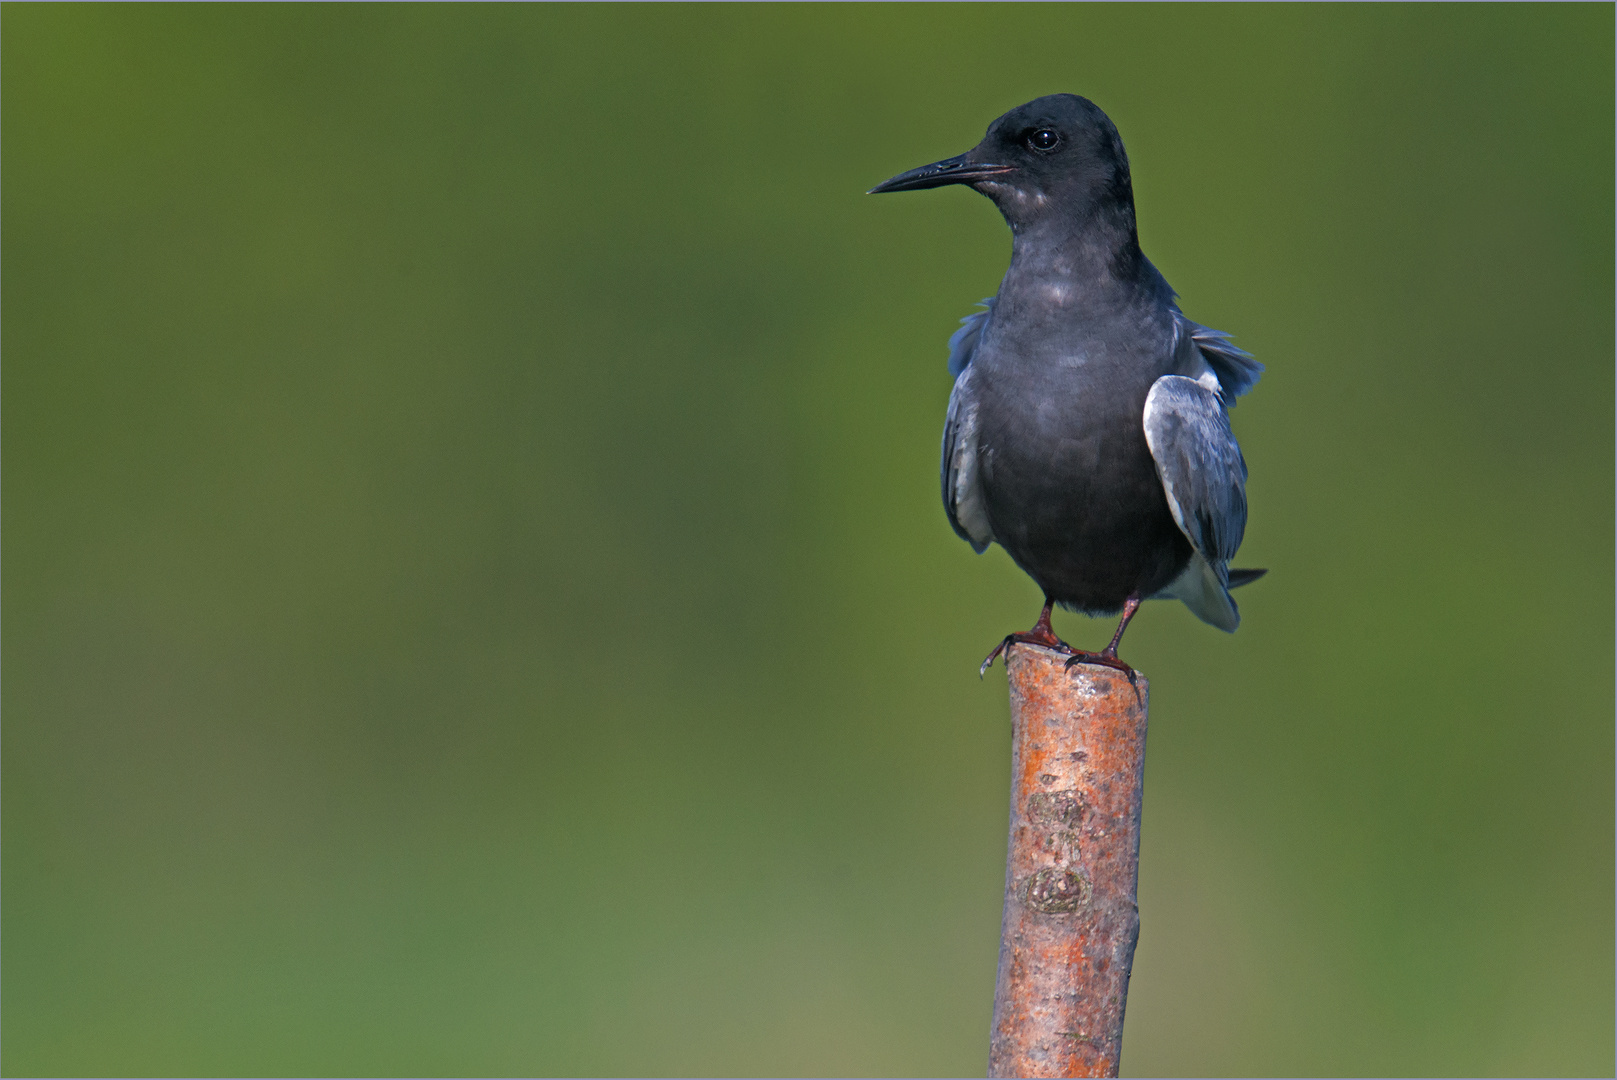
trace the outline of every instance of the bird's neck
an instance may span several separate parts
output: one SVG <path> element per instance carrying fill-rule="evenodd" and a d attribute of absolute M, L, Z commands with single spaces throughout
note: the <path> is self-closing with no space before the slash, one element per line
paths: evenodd
<path fill-rule="evenodd" d="M 1053 218 L 1013 224 L 1013 253 L 1005 281 L 1007 285 L 1065 286 L 1076 300 L 1087 296 L 1101 301 L 1113 297 L 1118 290 L 1137 290 L 1145 262 L 1139 247 L 1132 213 L 1107 213 L 1103 211 L 1079 219 Z"/>

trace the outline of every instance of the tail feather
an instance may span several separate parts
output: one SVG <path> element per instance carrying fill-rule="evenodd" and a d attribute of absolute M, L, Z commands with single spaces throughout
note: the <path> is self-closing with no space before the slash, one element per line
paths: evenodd
<path fill-rule="evenodd" d="M 1193 555 L 1185 569 L 1168 586 L 1154 594 L 1154 597 L 1180 599 L 1199 619 L 1227 632 L 1232 632 L 1239 626 L 1239 611 L 1218 570 L 1198 553 Z"/>
<path fill-rule="evenodd" d="M 1240 623 L 1239 610 L 1229 590 L 1257 579 L 1266 573 L 1266 569 L 1234 569 L 1226 571 L 1227 578 L 1197 552 L 1178 577 L 1166 587 L 1153 595 L 1158 598 L 1179 599 L 1201 620 L 1227 632 L 1234 632 Z"/>

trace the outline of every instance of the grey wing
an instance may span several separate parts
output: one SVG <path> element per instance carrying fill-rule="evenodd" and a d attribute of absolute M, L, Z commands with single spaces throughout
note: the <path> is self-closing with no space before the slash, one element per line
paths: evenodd
<path fill-rule="evenodd" d="M 1234 630 L 1240 617 L 1229 592 L 1228 564 L 1242 543 L 1247 514 L 1244 486 L 1248 471 L 1219 393 L 1190 378 L 1170 375 L 1158 379 L 1149 392 L 1143 414 L 1143 428 L 1175 521 L 1196 552 L 1186 572 L 1159 595 L 1181 598 L 1201 619 L 1227 630 Z"/>
<path fill-rule="evenodd" d="M 993 539 L 981 488 L 978 452 L 977 403 L 972 389 L 973 371 L 968 365 L 957 377 L 950 397 L 942 443 L 941 479 L 943 503 L 950 523 L 956 533 L 970 544 L 975 552 L 982 553 Z"/>

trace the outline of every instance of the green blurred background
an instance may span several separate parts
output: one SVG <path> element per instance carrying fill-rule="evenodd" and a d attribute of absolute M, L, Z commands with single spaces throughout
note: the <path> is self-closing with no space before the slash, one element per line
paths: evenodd
<path fill-rule="evenodd" d="M 1125 655 L 1153 678 L 1138 947 L 1123 1062 L 1127 1074 L 1611 1074 L 1613 1054 L 1613 10 L 1610 5 L 1442 7 L 5 6 L 3 23 L 4 1069 L 8 1074 L 980 1074 L 984 1068 L 1000 913 L 1009 760 L 1004 675 L 975 667 L 999 636 L 1032 623 L 1039 593 L 998 549 L 976 558 L 945 524 L 935 478 L 949 332 L 1003 274 L 1009 236 L 989 202 L 963 189 L 866 199 L 873 182 L 971 146 L 1001 111 L 1056 90 L 1090 95 L 1118 122 L 1132 157 L 1143 243 L 1195 319 L 1232 332 L 1269 370 L 1233 417 L 1252 469 L 1245 563 L 1274 571 L 1240 596 L 1246 625 L 1230 638 L 1161 603 L 1136 620 Z M 1112 625 L 1066 615 L 1057 630 L 1097 648 Z"/>

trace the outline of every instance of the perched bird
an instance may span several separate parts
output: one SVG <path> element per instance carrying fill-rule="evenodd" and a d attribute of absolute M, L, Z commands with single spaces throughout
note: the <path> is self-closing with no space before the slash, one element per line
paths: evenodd
<path fill-rule="evenodd" d="M 1246 466 L 1225 410 L 1256 383 L 1263 367 L 1220 332 L 1191 322 L 1176 306 L 1176 294 L 1139 248 L 1129 164 L 1117 128 L 1086 98 L 1064 94 L 1039 98 L 994 120 L 982 142 L 967 153 L 902 173 L 872 189 L 872 194 L 965 184 L 992 199 L 1013 231 L 1013 252 L 1001 289 L 950 338 L 949 372 L 955 377 L 942 438 L 942 496 L 950 524 L 978 553 L 997 541 L 1046 594 L 1043 609 L 1032 631 L 1010 635 L 983 661 L 983 673 L 1010 644 L 1033 643 L 1071 654 L 1068 665 L 1090 661 L 1134 673 L 1117 655 L 1118 643 L 1142 599 L 1179 598 L 1204 622 L 1234 632 L 1240 616 L 1229 590 L 1266 572 L 1228 568 L 1244 536 Z M 1101 654 L 1075 650 L 1055 636 L 1049 618 L 1055 604 L 1092 615 L 1123 613 L 1115 635 Z"/>

